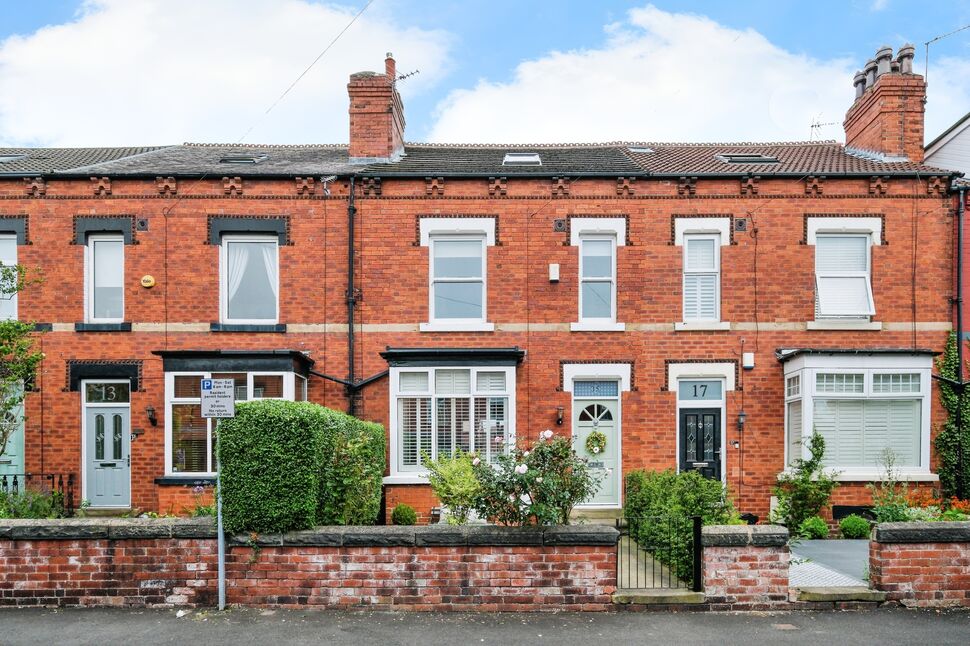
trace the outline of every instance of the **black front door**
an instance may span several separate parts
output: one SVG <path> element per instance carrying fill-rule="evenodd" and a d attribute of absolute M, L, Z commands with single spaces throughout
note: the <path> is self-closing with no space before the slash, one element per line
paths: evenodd
<path fill-rule="evenodd" d="M 721 428 L 721 409 L 702 409 L 680 409 L 680 471 L 696 470 L 706 477 L 719 480 L 721 476 L 721 448 L 720 444 Z"/>

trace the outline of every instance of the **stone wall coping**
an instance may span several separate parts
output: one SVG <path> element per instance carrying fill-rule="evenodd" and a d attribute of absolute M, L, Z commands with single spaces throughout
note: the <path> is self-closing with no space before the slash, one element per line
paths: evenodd
<path fill-rule="evenodd" d="M 949 542 L 970 542 L 970 521 L 950 521 L 948 522 L 902 522 L 880 523 L 875 526 L 872 536 L 872 540 L 878 543 L 926 543 Z"/>
<path fill-rule="evenodd" d="M 229 545 L 354 547 L 504 546 L 615 546 L 620 533 L 611 526 L 593 525 L 536 527 L 504 527 L 488 525 L 455 526 L 433 525 L 429 526 L 328 526 L 282 534 L 263 534 L 241 533 L 229 537 Z M 213 538 L 217 537 L 215 521 L 212 517 L 198 518 L 90 518 L 68 519 L 0 519 L 0 540 L 48 540 L 190 538 Z"/>
<path fill-rule="evenodd" d="M 789 533 L 786 527 L 775 525 L 714 525 L 702 527 L 702 546 L 707 547 L 718 547 L 761 546 L 765 547 L 786 545 L 789 538 Z"/>

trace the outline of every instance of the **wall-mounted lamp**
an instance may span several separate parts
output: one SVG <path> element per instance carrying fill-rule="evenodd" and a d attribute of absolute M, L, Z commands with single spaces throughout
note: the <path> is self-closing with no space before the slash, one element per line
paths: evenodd
<path fill-rule="evenodd" d="M 738 431 L 743 432 L 746 420 L 746 414 L 742 409 L 738 414 L 737 423 Z"/>
<path fill-rule="evenodd" d="M 557 416 L 556 425 L 563 425 L 564 415 L 564 408 L 565 407 L 561 406 L 556 407 Z"/>
<path fill-rule="evenodd" d="M 152 406 L 146 406 L 145 411 L 146 415 L 149 422 L 153 427 L 157 426 L 158 421 L 155 408 Z"/>

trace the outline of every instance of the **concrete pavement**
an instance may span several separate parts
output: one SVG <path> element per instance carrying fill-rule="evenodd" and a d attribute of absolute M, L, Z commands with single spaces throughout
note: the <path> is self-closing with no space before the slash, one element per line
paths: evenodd
<path fill-rule="evenodd" d="M 970 640 L 970 611 L 937 612 L 890 609 L 865 612 L 811 612 L 726 614 L 714 613 L 474 614 L 405 613 L 377 612 L 232 610 L 226 612 L 194 611 L 179 618 L 174 610 L 83 609 L 69 610 L 5 609 L 0 610 L 0 643 L 13 645 L 28 644 L 171 644 L 273 644 L 350 644 L 367 646 L 419 644 L 423 646 L 490 644 L 567 645 L 620 644 L 813 644 L 867 645 L 874 644 L 966 645 Z"/>

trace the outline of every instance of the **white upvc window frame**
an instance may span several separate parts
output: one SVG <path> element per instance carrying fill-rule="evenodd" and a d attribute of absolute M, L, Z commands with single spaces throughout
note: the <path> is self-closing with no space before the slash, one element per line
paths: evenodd
<path fill-rule="evenodd" d="M 428 287 L 428 301 L 429 321 L 431 325 L 443 330 L 450 329 L 457 330 L 481 330 L 487 323 L 487 297 L 488 293 L 487 284 L 487 241 L 485 235 L 470 233 L 468 234 L 437 234 L 431 235 L 428 242 L 429 252 Z M 481 246 L 481 278 L 455 277 L 436 278 L 434 268 L 436 247 L 439 243 L 451 241 L 478 241 Z M 482 316 L 477 318 L 439 318 L 436 313 L 435 306 L 435 283 L 466 283 L 481 281 L 482 303 Z"/>
<path fill-rule="evenodd" d="M 399 400 L 410 398 L 427 398 L 431 400 L 431 458 L 437 458 L 437 399 L 455 397 L 472 399 L 469 424 L 473 435 L 475 423 L 473 400 L 477 397 L 491 397 L 506 398 L 506 438 L 502 452 L 507 452 L 515 446 L 516 396 L 516 366 L 463 365 L 459 366 L 430 365 L 423 366 L 391 367 L 389 373 L 390 384 L 389 431 L 390 446 L 389 475 L 383 479 L 385 484 L 427 484 L 427 469 L 422 466 L 403 465 L 399 413 Z M 468 370 L 470 382 L 469 394 L 436 393 L 434 373 L 438 370 Z M 493 391 L 479 391 L 477 387 L 479 372 L 503 372 L 505 376 L 505 390 L 501 392 Z M 428 387 L 426 391 L 401 391 L 401 375 L 406 373 L 427 373 Z"/>
<path fill-rule="evenodd" d="M 939 477 L 930 470 L 932 387 L 932 357 L 920 355 L 861 356 L 832 354 L 834 355 L 803 355 L 790 360 L 785 365 L 784 375 L 785 383 L 785 469 L 789 468 L 793 458 L 801 457 L 806 460 L 809 456 L 808 441 L 814 431 L 815 400 L 919 400 L 920 406 L 919 465 L 898 467 L 900 479 L 912 481 L 936 481 Z M 919 393 L 873 393 L 873 376 L 880 374 L 900 374 L 919 373 L 920 389 Z M 863 374 L 863 391 L 859 393 L 831 393 L 818 390 L 816 380 L 818 374 Z M 880 481 L 886 476 L 881 467 L 848 465 L 828 468 L 827 472 L 837 474 L 836 479 L 842 481 Z M 801 455 L 793 456 L 789 454 L 790 436 L 788 404 L 796 399 L 802 402 Z M 787 380 L 794 376 L 800 377 L 800 393 L 787 395 Z"/>
<path fill-rule="evenodd" d="M 711 324 L 721 322 L 721 233 L 685 233 L 683 237 L 682 301 L 682 315 L 684 324 L 698 323 L 702 324 L 706 323 Z M 713 318 L 687 318 L 686 303 L 684 297 L 686 293 L 687 281 L 689 275 L 713 275 L 715 279 L 715 314 Z M 693 269 L 688 266 L 688 252 L 689 242 L 697 240 L 712 240 L 714 249 L 714 269 Z"/>
<path fill-rule="evenodd" d="M 84 279 L 85 283 L 84 296 L 85 322 L 90 323 L 124 323 L 125 301 L 125 244 L 124 235 L 99 233 L 89 235 L 86 241 L 84 253 Z M 118 269 L 121 275 L 122 317 L 95 317 L 95 264 L 96 250 L 98 242 L 121 242 L 122 258 L 121 265 Z"/>
<path fill-rule="evenodd" d="M 13 252 L 12 257 L 5 258 L 0 255 L 0 266 L 16 266 L 18 263 L 18 242 L 16 234 L 6 234 L 4 233 L 0 235 L 0 241 L 12 241 Z M 0 299 L 4 299 L 3 303 L 9 303 L 10 309 L 12 309 L 12 317 L 6 317 L 0 316 L 0 320 L 18 320 L 19 316 L 18 298 L 18 294 L 15 292 L 7 296 L 0 294 Z"/>
<path fill-rule="evenodd" d="M 274 325 L 279 323 L 280 317 L 280 286 L 281 274 L 279 237 L 274 235 L 246 234 L 225 234 L 221 237 L 219 252 L 219 288 L 220 310 L 220 322 L 224 324 L 255 325 Z M 259 319 L 229 318 L 228 262 L 228 246 L 234 243 L 272 243 L 275 249 L 276 273 L 275 298 L 275 317 Z"/>
<path fill-rule="evenodd" d="M 853 321 L 868 323 L 875 314 L 874 296 L 872 286 L 872 251 L 873 241 L 871 233 L 861 232 L 818 232 L 815 238 L 816 251 L 815 270 L 815 320 L 828 322 Z M 820 281 L 828 278 L 865 278 L 868 306 L 866 313 L 854 314 L 837 314 L 825 315 L 821 313 L 820 297 L 821 293 Z M 832 239 L 837 238 L 859 238 L 865 240 L 866 246 L 866 267 L 864 272 L 821 272 L 818 267 L 818 253 L 817 249 L 819 240 Z"/>
<path fill-rule="evenodd" d="M 577 304 L 577 321 L 570 323 L 570 330 L 577 332 L 595 331 L 604 332 L 618 332 L 625 331 L 625 323 L 617 321 L 618 249 L 626 245 L 626 237 L 627 219 L 623 217 L 570 217 L 570 246 L 576 247 L 579 254 L 578 267 Z M 612 313 L 611 319 L 601 318 L 582 318 L 582 244 L 585 239 L 596 240 L 594 239 L 612 238 L 613 244 L 612 264 L 613 262 L 612 279 L 613 284 Z"/>
<path fill-rule="evenodd" d="M 616 327 L 617 309 L 617 240 L 614 235 L 592 234 L 585 234 L 580 236 L 579 243 L 579 260 L 578 321 L 580 325 L 590 329 L 610 329 Z M 610 283 L 610 317 L 583 317 L 583 286 L 587 283 Z M 606 277 L 585 277 L 584 251 L 585 245 L 590 242 L 610 242 L 610 275 Z"/>
<path fill-rule="evenodd" d="M 230 373 L 247 375 L 247 401 L 263 399 L 275 399 L 295 401 L 296 378 L 301 376 L 293 372 L 273 371 L 220 370 L 215 372 L 189 371 L 166 372 L 164 376 L 165 392 L 165 463 L 164 474 L 170 477 L 211 477 L 215 475 L 215 464 L 209 464 L 211 470 L 199 472 L 177 471 L 172 470 L 173 430 L 172 426 L 173 418 L 172 410 L 174 405 L 183 404 L 201 404 L 201 397 L 175 397 L 175 377 L 196 377 L 200 380 L 212 378 L 213 373 L 218 375 Z M 283 396 L 274 398 L 267 397 L 253 398 L 255 376 L 283 376 Z M 211 461 L 213 436 L 213 431 L 218 420 L 206 419 L 207 438 L 206 449 L 207 464 Z"/>

